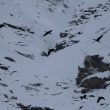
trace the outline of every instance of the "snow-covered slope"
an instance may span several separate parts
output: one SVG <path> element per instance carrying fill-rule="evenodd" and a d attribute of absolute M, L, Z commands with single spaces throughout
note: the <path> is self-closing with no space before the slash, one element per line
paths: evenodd
<path fill-rule="evenodd" d="M 48 107 L 55 110 L 93 110 L 93 106 L 95 110 L 110 110 L 109 100 L 110 101 L 109 93 L 110 89 L 109 85 L 106 89 L 95 90 L 86 94 L 88 99 L 81 100 L 80 97 L 84 94 L 74 92 L 76 91 L 80 91 L 80 88 L 77 87 L 75 78 L 77 77 L 78 71 L 78 66 L 83 65 L 84 57 L 87 55 L 91 55 L 98 54 L 104 56 L 105 62 L 110 62 L 110 0 L 47 0 L 0 0 L 0 110 L 22 110 L 16 105 L 21 102 L 23 105 L 28 105 L 40 107 Z M 42 56 L 42 52 L 48 53 L 48 49 L 53 49 L 56 51 L 51 52 L 49 56 Z M 99 96 L 105 97 L 105 100 L 101 100 L 97 105 L 97 100 Z M 68 35 L 63 38 L 59 37 L 61 32 L 66 33 Z M 99 36 L 103 35 L 103 36 L 98 43 L 92 39 L 97 39 Z M 52 32 L 44 37 L 44 34 L 52 29 Z M 55 49 L 58 45 L 62 44 L 62 48 Z"/>

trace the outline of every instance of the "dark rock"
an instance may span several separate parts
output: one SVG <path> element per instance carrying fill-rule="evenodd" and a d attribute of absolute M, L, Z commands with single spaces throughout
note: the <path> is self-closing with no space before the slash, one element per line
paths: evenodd
<path fill-rule="evenodd" d="M 8 91 L 12 94 L 13 94 L 13 91 L 11 90 Z"/>
<path fill-rule="evenodd" d="M 9 57 L 6 57 L 4 58 L 12 62 L 17 62 L 15 60 Z"/>
<path fill-rule="evenodd" d="M 0 28 L 1 28 L 5 26 L 4 24 L 0 24 Z"/>
<path fill-rule="evenodd" d="M 99 89 L 104 87 L 102 86 L 104 86 L 106 81 L 108 81 L 108 78 L 102 79 L 103 78 L 93 77 L 92 78 L 86 79 L 81 83 L 80 87 L 88 88 L 89 89 Z"/>
<path fill-rule="evenodd" d="M 84 78 L 92 74 L 93 74 L 93 69 L 83 68 L 82 68 L 78 66 L 78 70 L 79 72 L 77 77 L 76 80 L 77 85 L 79 85 Z"/>
<path fill-rule="evenodd" d="M 49 49 L 48 52 L 47 56 L 48 54 L 48 56 L 53 52 L 55 52 L 55 49 Z"/>
<path fill-rule="evenodd" d="M 89 95 L 89 97 L 96 97 L 93 95 Z"/>
<path fill-rule="evenodd" d="M 36 83 L 34 84 L 29 84 L 29 85 L 37 87 L 39 87 L 43 85 L 42 83 Z"/>
<path fill-rule="evenodd" d="M 107 76 L 109 77 L 106 77 L 102 78 L 97 76 L 97 73 L 104 74 L 102 73 L 110 70 L 110 65 L 107 63 L 103 62 L 103 60 L 104 58 L 98 55 L 91 55 L 93 56 L 87 55 L 85 58 L 84 63 L 84 67 L 82 68 L 78 66 L 78 75 L 76 79 L 76 83 L 79 87 L 83 87 L 86 89 L 82 89 L 82 91 L 80 92 L 85 93 L 93 89 L 98 89 L 105 88 L 110 85 L 110 84 L 105 83 L 108 81 L 110 81 L 110 75 Z M 92 77 L 89 77 L 90 76 Z"/>
<path fill-rule="evenodd" d="M 84 94 L 89 92 L 91 90 L 89 89 L 85 88 L 81 90 L 81 93 Z"/>
<path fill-rule="evenodd" d="M 47 56 L 48 58 L 48 55 L 44 50 L 41 54 L 41 56 Z"/>
<path fill-rule="evenodd" d="M 61 38 L 65 38 L 68 34 L 69 33 L 61 32 L 60 35 Z"/>
<path fill-rule="evenodd" d="M 87 99 L 87 95 L 82 95 L 84 96 L 80 96 L 80 98 L 81 100 L 86 99 Z"/>
<path fill-rule="evenodd" d="M 85 16 L 87 15 L 81 15 L 81 17 L 80 15 L 81 19 L 90 19 Z"/>
<path fill-rule="evenodd" d="M 41 56 L 47 56 L 48 57 L 51 53 L 57 51 L 54 49 L 49 49 L 48 52 L 44 52 L 44 50 L 41 54 Z"/>
<path fill-rule="evenodd" d="M 17 106 L 23 110 L 53 110 L 55 109 L 51 109 L 47 107 L 33 107 L 30 105 L 28 105 L 26 106 L 20 103 L 17 103 Z"/>
<path fill-rule="evenodd" d="M 8 69 L 8 67 L 0 65 L 0 69 L 5 70 L 7 71 Z"/>
<path fill-rule="evenodd" d="M 88 55 L 85 57 L 84 64 L 85 68 L 94 68 L 95 70 L 95 68 L 100 72 L 108 71 L 110 69 L 109 64 L 102 61 L 104 58 L 98 55 L 94 55 L 92 56 Z"/>
<path fill-rule="evenodd" d="M 20 55 L 25 56 L 23 57 L 29 58 L 33 60 L 35 56 L 31 54 L 27 54 L 19 52 L 20 51 L 14 51 L 16 52 Z"/>
<path fill-rule="evenodd" d="M 4 96 L 7 100 L 8 99 L 8 95 L 6 94 L 4 94 Z"/>
<path fill-rule="evenodd" d="M 8 85 L 4 83 L 0 83 L 0 85 L 4 87 L 8 87 Z"/>
<path fill-rule="evenodd" d="M 94 15 L 94 18 L 96 18 L 103 15 L 101 14 L 99 15 Z"/>
<path fill-rule="evenodd" d="M 62 43 L 56 44 L 56 48 L 55 46 L 56 50 L 56 51 L 64 49 L 65 47 L 66 42 L 64 42 Z"/>
<path fill-rule="evenodd" d="M 83 33 L 84 32 L 79 32 L 76 34 L 80 34 L 79 35 Z"/>
<path fill-rule="evenodd" d="M 16 100 L 17 100 L 17 97 L 16 96 L 12 96 L 11 99 Z"/>
<path fill-rule="evenodd" d="M 79 110 L 81 110 L 83 107 L 84 106 L 80 106 Z"/>
<path fill-rule="evenodd" d="M 5 26 L 10 27 L 10 28 L 15 29 L 26 32 L 26 31 L 32 34 L 34 34 L 33 30 L 32 32 L 31 29 L 24 27 L 16 26 L 12 24 L 7 23 L 3 23 L 2 25 L 1 23 L 1 27 Z"/>

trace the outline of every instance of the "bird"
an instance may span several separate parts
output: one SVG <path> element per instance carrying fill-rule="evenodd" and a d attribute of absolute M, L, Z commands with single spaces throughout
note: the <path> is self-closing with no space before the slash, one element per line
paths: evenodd
<path fill-rule="evenodd" d="M 100 42 L 100 41 L 103 36 L 102 34 L 101 37 L 100 35 L 97 39 L 93 39 L 94 41 L 99 42 Z"/>
<path fill-rule="evenodd" d="M 99 98 L 98 96 L 97 103 L 101 102 L 99 101 L 103 99 L 104 101 L 105 99 L 105 98 L 101 96 Z"/>
<path fill-rule="evenodd" d="M 83 99 L 87 99 L 87 95 L 83 95 L 85 96 L 80 96 L 81 101 Z"/>
<path fill-rule="evenodd" d="M 50 35 L 53 30 L 48 30 L 50 31 L 45 32 L 43 36 L 44 37 L 48 35 L 49 33 Z"/>

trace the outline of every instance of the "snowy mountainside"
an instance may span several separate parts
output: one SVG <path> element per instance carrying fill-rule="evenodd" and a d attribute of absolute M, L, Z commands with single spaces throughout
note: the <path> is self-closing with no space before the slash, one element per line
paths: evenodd
<path fill-rule="evenodd" d="M 100 55 L 104 57 L 104 61 L 109 63 L 110 61 L 110 10 L 110 0 L 102 0 L 98 1 L 94 0 L 55 0 L 0 0 L 0 110 L 31 110 L 35 109 L 46 110 L 91 110 L 94 105 L 94 110 L 109 110 L 110 108 L 109 103 L 110 99 L 109 95 L 110 87 L 109 85 L 106 89 L 100 89 L 91 91 L 86 94 L 86 98 L 82 100 L 84 94 L 80 93 L 81 88 L 76 85 L 76 79 L 78 72 L 78 66 L 81 65 L 83 66 L 83 62 L 86 55 Z M 99 104 L 97 101 L 100 96 L 104 97 L 105 100 L 100 100 Z M 99 42 L 94 40 L 101 36 L 102 36 Z M 107 71 L 107 75 L 110 73 Z M 51 29 L 52 31 L 48 33 Z M 106 77 L 106 71 L 105 74 Z"/>

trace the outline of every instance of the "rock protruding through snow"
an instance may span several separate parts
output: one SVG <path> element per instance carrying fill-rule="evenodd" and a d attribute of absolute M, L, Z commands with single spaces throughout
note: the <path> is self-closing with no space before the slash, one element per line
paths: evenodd
<path fill-rule="evenodd" d="M 76 79 L 76 83 L 79 87 L 83 87 L 87 89 L 94 89 L 107 88 L 105 87 L 109 85 L 105 83 L 108 81 L 110 81 L 110 74 L 109 69 L 110 71 L 110 66 L 109 64 L 104 62 L 103 60 L 104 58 L 98 55 L 91 55 L 93 56 L 87 55 L 85 58 L 84 62 L 84 66 L 83 68 L 79 67 L 78 66 L 78 71 L 79 71 L 78 75 Z"/>

